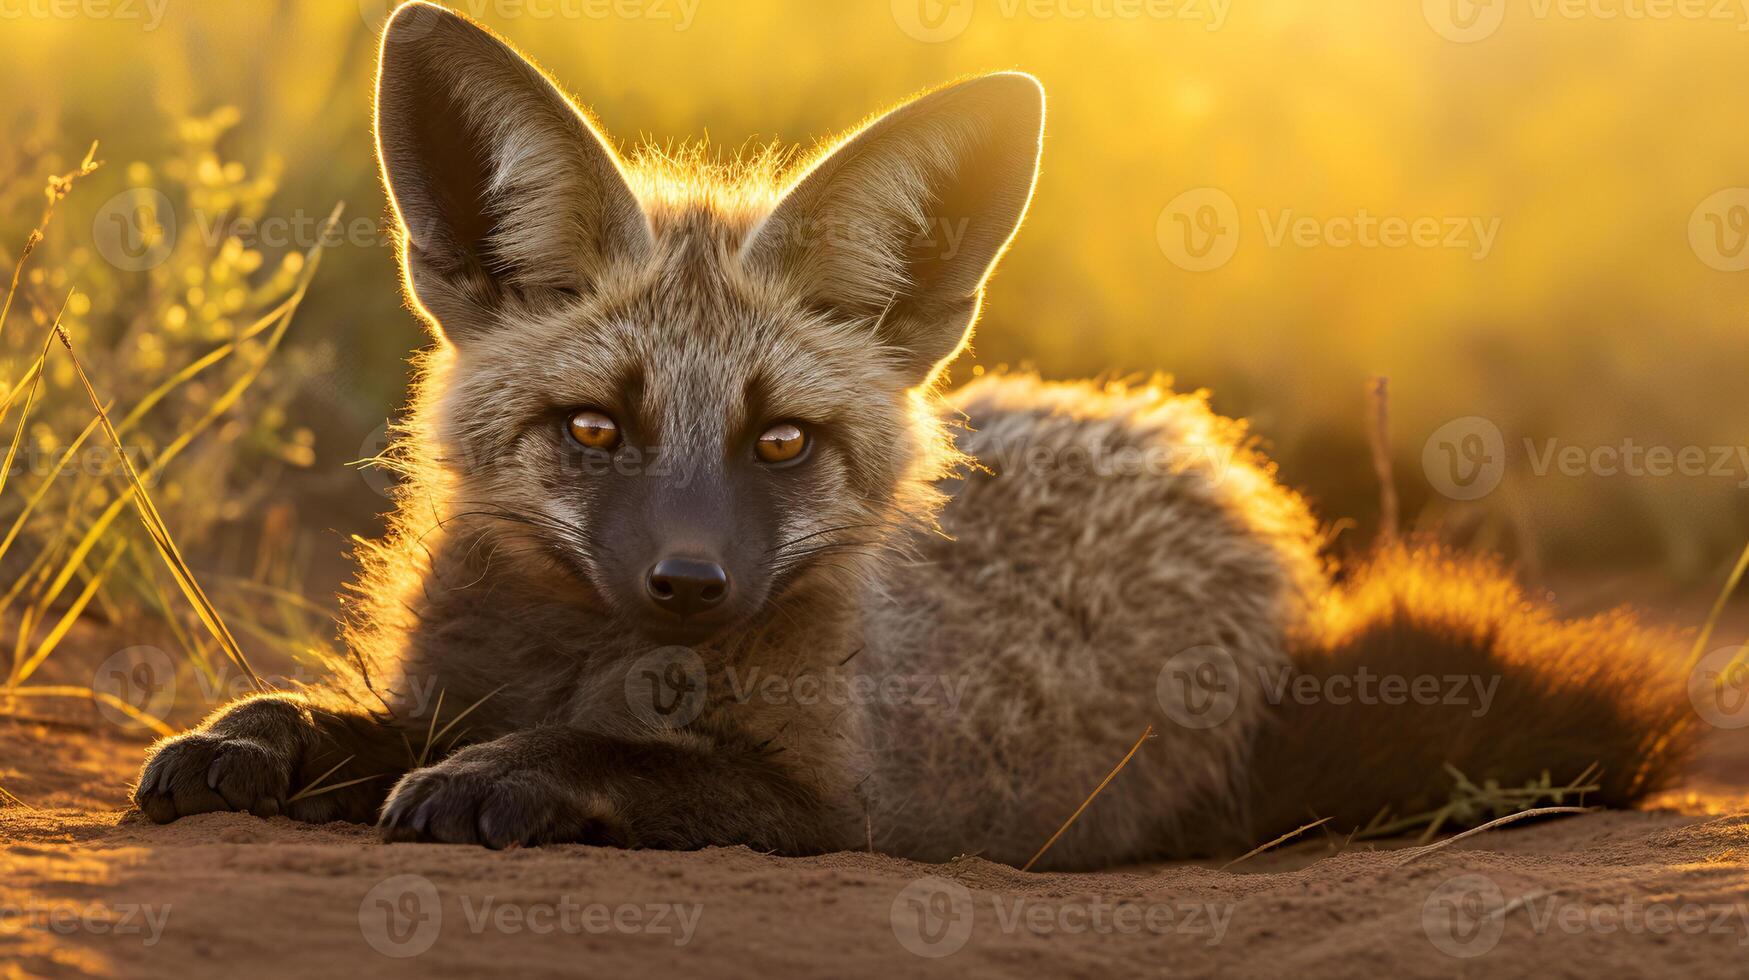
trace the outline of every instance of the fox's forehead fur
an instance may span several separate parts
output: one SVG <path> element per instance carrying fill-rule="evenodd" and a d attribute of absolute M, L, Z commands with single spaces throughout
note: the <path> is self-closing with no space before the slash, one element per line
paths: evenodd
<path fill-rule="evenodd" d="M 518 454 L 527 428 L 578 406 L 602 407 L 635 429 L 640 444 L 659 453 L 665 466 L 697 469 L 720 465 L 733 435 L 767 420 L 795 419 L 829 430 L 846 445 L 835 461 L 845 488 L 867 496 L 897 497 L 904 480 L 928 481 L 942 474 L 952 454 L 940 427 L 897 364 L 877 355 L 869 323 L 815 307 L 790 281 L 748 266 L 737 254 L 748 230 L 764 217 L 739 196 L 731 208 L 720 207 L 734 185 L 713 184 L 707 193 L 695 175 L 690 184 L 663 183 L 666 195 L 647 199 L 654 241 L 647 258 L 610 265 L 586 294 L 507 306 L 499 315 L 502 322 L 471 343 L 441 347 L 426 363 L 425 433 L 478 468 L 501 468 Z M 932 495 L 912 495 L 909 506 L 926 505 Z"/>
<path fill-rule="evenodd" d="M 624 175 L 654 227 L 660 230 L 702 224 L 733 248 L 742 244 L 753 228 L 771 214 L 795 179 L 827 155 L 840 139 L 822 139 L 811 150 L 774 143 L 725 156 L 704 139 L 675 146 L 645 143 L 622 155 Z"/>
<path fill-rule="evenodd" d="M 652 234 L 648 255 L 608 265 L 581 295 L 561 293 L 506 305 L 496 313 L 497 323 L 480 337 L 455 346 L 456 363 L 445 379 L 458 386 L 492 388 L 499 414 L 533 414 L 567 406 L 619 404 L 624 390 L 637 389 L 641 403 L 622 406 L 661 420 L 665 405 L 715 402 L 715 410 L 693 415 L 735 426 L 755 404 L 774 417 L 831 420 L 884 394 L 906 390 L 914 380 L 881 354 L 872 323 L 863 316 L 846 316 L 813 304 L 793 280 L 750 266 L 739 253 L 749 230 L 765 216 L 740 205 L 724 211 L 702 196 L 679 206 L 671 196 L 646 199 Z M 682 430 L 659 433 L 669 439 L 685 436 Z"/>

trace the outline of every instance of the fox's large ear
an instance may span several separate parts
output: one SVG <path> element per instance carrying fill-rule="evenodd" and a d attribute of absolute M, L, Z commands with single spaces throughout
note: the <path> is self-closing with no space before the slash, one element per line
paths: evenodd
<path fill-rule="evenodd" d="M 444 335 L 459 342 L 490 328 L 515 307 L 588 291 L 610 264 L 647 255 L 651 244 L 650 228 L 614 153 L 583 113 L 536 68 L 485 30 L 438 6 L 414 1 L 397 9 L 385 28 L 381 45 L 375 121 L 380 164 L 401 224 L 407 286 Z"/>
<path fill-rule="evenodd" d="M 855 133 L 806 172 L 743 246 L 743 260 L 761 269 L 791 276 L 812 302 L 877 324 L 878 340 L 904 361 L 906 368 L 922 381 L 959 350 L 977 311 L 985 279 L 1022 219 L 1033 189 L 1041 144 L 1043 93 L 1035 78 L 1018 72 L 984 76 L 939 90 L 897 108 Z"/>

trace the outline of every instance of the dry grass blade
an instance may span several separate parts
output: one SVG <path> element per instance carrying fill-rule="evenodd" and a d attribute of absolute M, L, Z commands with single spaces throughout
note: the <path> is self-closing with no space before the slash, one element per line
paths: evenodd
<path fill-rule="evenodd" d="M 1541 778 L 1517 787 L 1503 787 L 1490 782 L 1478 785 L 1448 763 L 1444 767 L 1455 783 L 1451 797 L 1446 804 L 1434 810 L 1387 822 L 1388 810 L 1381 810 L 1367 826 L 1356 831 L 1353 838 L 1363 840 L 1389 837 L 1422 827 L 1421 842 L 1430 841 L 1452 820 L 1472 822 L 1485 814 L 1508 815 L 1529 810 L 1543 803 L 1562 805 L 1574 797 L 1582 806 L 1586 795 L 1600 791 L 1600 784 L 1593 782 L 1601 773 L 1600 767 L 1594 762 L 1567 784 L 1556 785 L 1545 770 Z"/>
<path fill-rule="evenodd" d="M 226 342 L 180 370 L 145 395 L 115 426 L 117 433 L 126 434 L 159 402 L 183 384 L 236 351 L 241 343 L 256 336 L 293 308 L 302 293 L 294 293 L 266 314 L 240 332 L 235 339 Z M 0 558 L 4 557 L 37 507 L 65 468 L 99 426 L 99 418 L 93 418 L 83 431 L 59 456 L 52 468 L 15 518 L 4 539 L 0 539 Z M 40 374 L 42 361 L 40 357 L 28 372 L 22 384 L 30 382 Z M 0 420 L 4 418 L 12 399 L 20 389 L 16 386 L 4 404 L 0 404 Z M 4 610 L 16 595 L 16 585 L 0 603 L 0 610 Z"/>
<path fill-rule="evenodd" d="M 139 549 L 130 547 L 127 552 L 134 560 L 139 580 L 146 585 L 145 598 L 166 624 L 169 631 L 179 647 L 202 674 L 216 685 L 221 679 L 204 645 L 198 641 L 198 636 L 192 636 L 184 629 L 176 610 L 174 601 L 164 588 L 157 575 L 153 574 L 156 567 L 156 556 L 142 554 Z"/>
<path fill-rule="evenodd" d="M 19 686 L 0 692 L 0 697 L 37 697 L 86 699 L 106 705 L 148 728 L 161 737 L 174 737 L 178 732 L 161 719 L 145 713 L 127 702 L 108 693 L 89 688 L 63 685 Z"/>
<path fill-rule="evenodd" d="M 1399 528 L 1399 506 L 1390 452 L 1388 379 L 1382 376 L 1375 379 L 1369 391 L 1372 408 L 1368 430 L 1373 466 L 1380 485 L 1380 521 L 1379 540 L 1385 545 L 1393 544 L 1397 540 Z"/>
<path fill-rule="evenodd" d="M 424 747 L 415 759 L 415 767 L 423 767 L 431 757 L 432 748 L 454 729 L 457 725 L 493 696 L 502 691 L 507 685 L 500 685 L 477 700 L 441 728 L 437 727 L 446 691 L 440 690 L 434 708 Z"/>
<path fill-rule="evenodd" d="M 279 309 L 279 317 L 258 359 L 229 388 L 210 404 L 202 416 L 182 430 L 157 456 L 146 472 L 147 477 L 156 477 L 195 439 L 230 411 L 264 368 L 268 357 L 278 346 L 312 280 L 319 263 L 321 250 L 332 238 L 332 233 L 339 220 L 343 205 L 337 205 L 328 218 L 314 245 L 308 251 L 300 279 L 291 296 Z M 32 619 L 41 619 L 41 612 L 56 600 L 88 556 L 98 539 L 113 523 L 136 493 L 132 485 L 121 492 L 86 529 L 78 544 L 72 548 L 52 581 L 36 597 Z M 36 573 L 32 568 L 0 600 L 0 608 L 4 608 L 23 588 L 26 577 Z M 123 422 L 128 424 L 140 414 L 137 408 Z M 100 417 L 107 432 L 116 429 Z"/>
<path fill-rule="evenodd" d="M 380 773 L 356 778 L 318 788 L 312 787 L 291 798 L 290 802 L 334 792 L 377 779 L 384 778 L 391 774 Z"/>
<path fill-rule="evenodd" d="M 286 314 L 301 294 L 294 294 L 240 332 L 235 339 L 228 341 L 181 369 L 145 395 L 114 427 L 118 433 L 126 434 L 159 402 L 183 384 L 233 353 L 243 341 L 253 338 Z M 0 540 L 0 558 L 4 557 L 37 507 L 68 464 L 99 426 L 100 418 L 94 418 L 75 440 L 60 454 L 49 472 L 16 517 L 4 538 Z M 43 358 L 39 358 L 27 373 L 25 381 L 34 393 L 36 378 L 40 376 Z M 15 389 L 0 408 L 0 420 L 4 419 L 12 399 L 19 389 Z M 0 610 L 10 604 L 10 592 L 6 601 L 0 603 Z M 4 488 L 5 476 L 0 472 L 0 491 Z M 29 400 L 25 408 L 28 415 Z"/>
<path fill-rule="evenodd" d="M 25 526 L 29 518 L 68 465 L 98 427 L 98 420 L 94 418 L 82 432 L 61 454 L 19 512 L 4 538 L 0 540 L 0 559 L 4 557 Z M 0 603 L 0 609 L 4 609 L 7 603 Z"/>
<path fill-rule="evenodd" d="M 130 499 L 172 576 L 229 658 L 243 671 L 257 691 L 266 691 L 267 687 L 249 664 L 239 645 L 198 583 L 170 534 L 169 530 L 127 453 L 125 445 L 109 420 L 103 404 L 77 356 L 69 334 L 62 326 L 58 335 L 74 366 L 77 378 L 86 391 L 102 427 L 113 443 L 131 491 Z"/>
<path fill-rule="evenodd" d="M 84 611 L 110 573 L 127 546 L 127 541 L 117 541 L 97 571 L 86 583 L 83 589 L 65 611 L 50 632 L 39 644 L 36 650 L 17 668 L 16 675 L 20 681 L 27 677 L 51 654 Z"/>
<path fill-rule="evenodd" d="M 1597 808 L 1576 806 L 1557 806 L 1531 809 L 1505 815 L 1446 839 L 1410 850 L 1404 858 L 1397 863 L 1396 867 L 1401 867 L 1461 840 L 1507 824 L 1531 817 L 1564 814 L 1574 814 L 1590 812 Z"/>
<path fill-rule="evenodd" d="M 1688 668 L 1691 673 L 1705 655 L 1706 649 L 1727 604 L 1749 568 L 1749 544 L 1744 550 L 1716 600 L 1700 632 L 1697 636 L 1689 659 Z"/>
<path fill-rule="evenodd" d="M 306 798 L 318 792 L 317 788 L 328 778 L 352 761 L 356 756 L 350 755 L 320 775 L 308 785 L 289 798 L 288 802 L 295 802 Z"/>
<path fill-rule="evenodd" d="M 454 727 L 466 718 L 489 699 L 499 693 L 508 685 L 504 684 L 488 692 L 446 724 L 436 732 L 435 740 L 440 741 L 452 731 Z"/>
<path fill-rule="evenodd" d="M 0 806 L 17 806 L 27 810 L 35 811 L 37 809 L 1 786 L 0 787 Z"/>
<path fill-rule="evenodd" d="M 142 417 L 173 391 L 210 367 L 222 361 L 236 351 L 243 342 L 252 339 L 294 311 L 305 291 L 300 287 L 274 308 L 243 329 L 234 337 L 177 371 L 145 395 L 116 426 L 119 432 L 127 433 L 140 421 Z M 302 285 L 307 286 L 307 278 Z"/>
<path fill-rule="evenodd" d="M 62 318 L 74 292 L 70 290 L 54 318 L 41 351 L 30 374 L 30 380 L 19 420 L 0 471 L 0 494 L 4 491 L 28 424 L 31 409 L 35 403 L 42 376 L 42 367 L 56 334 L 61 328 Z M 4 414 L 0 414 L 0 419 L 4 419 Z"/>
<path fill-rule="evenodd" d="M 11 406 L 21 391 L 34 380 L 40 372 L 42 362 L 38 361 L 31 366 L 26 372 L 24 376 L 14 383 L 3 399 L 0 399 L 0 419 L 4 418 L 9 412 Z"/>
<path fill-rule="evenodd" d="M 424 745 L 420 753 L 414 758 L 413 763 L 415 768 L 424 766 L 430 753 L 446 693 L 446 690 L 439 690 L 428 729 Z"/>
<path fill-rule="evenodd" d="M 347 788 L 390 775 L 385 773 L 373 774 L 323 786 L 323 782 L 353 760 L 356 756 L 349 756 L 319 776 L 308 785 L 289 798 L 288 803 L 302 800 Z"/>
<path fill-rule="evenodd" d="M 1222 866 L 1219 870 L 1224 871 L 1257 855 L 1267 851 L 1310 830 L 1328 823 L 1332 818 L 1326 817 L 1300 827 L 1259 846 Z"/>
<path fill-rule="evenodd" d="M 255 581 L 235 575 L 219 575 L 224 583 L 239 590 L 292 605 L 301 610 L 324 619 L 332 617 L 333 611 L 303 595 L 289 589 Z"/>
<path fill-rule="evenodd" d="M 45 190 L 47 202 L 37 225 L 30 233 L 16 263 L 4 301 L 0 306 L 0 334 L 4 329 L 4 325 L 20 283 L 25 264 L 38 245 L 43 241 L 56 206 L 69 192 L 77 180 L 93 172 L 102 164 L 94 158 L 99 144 L 94 141 L 77 169 L 66 174 L 50 177 Z"/>
<path fill-rule="evenodd" d="M 1153 733 L 1153 726 L 1149 725 L 1121 761 L 1115 766 L 1082 803 L 1020 870 L 1029 871 L 1069 828 L 1093 801 L 1130 761 Z"/>

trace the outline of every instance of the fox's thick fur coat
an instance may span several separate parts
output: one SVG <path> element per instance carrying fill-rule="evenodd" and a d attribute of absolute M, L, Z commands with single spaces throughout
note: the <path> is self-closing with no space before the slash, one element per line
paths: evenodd
<path fill-rule="evenodd" d="M 861 846 L 932 861 L 968 854 L 1025 863 L 1152 725 L 1154 735 L 1039 863 L 1064 869 L 1243 850 L 1320 816 L 1338 831 L 1444 804 L 1456 769 L 1479 784 L 1602 775 L 1590 802 L 1625 806 L 1663 784 L 1685 757 L 1695 728 L 1668 640 L 1619 616 L 1565 623 L 1528 599 L 1491 565 L 1425 549 L 1391 549 L 1334 583 L 1313 517 L 1236 423 L 1160 386 L 1065 384 L 1005 373 L 944 393 L 937 378 L 968 338 L 989 275 L 1030 201 L 1043 130 L 1043 92 L 1028 75 L 994 74 L 936 90 L 868 123 L 803 166 L 711 166 L 654 154 L 624 160 L 546 76 L 485 30 L 431 4 L 411 3 L 394 14 L 383 40 L 377 111 L 378 150 L 399 220 L 408 297 L 435 332 L 393 457 L 403 472 L 392 531 L 363 555 L 348 637 L 360 674 L 329 689 L 250 698 L 152 750 L 135 798 L 155 820 L 217 809 L 378 823 L 387 837 L 507 845 L 577 842 L 680 848 L 741 844 L 793 854 Z M 664 641 L 632 583 L 665 548 L 716 549 L 734 584 L 733 619 L 685 644 Z M 620 471 L 580 467 L 563 419 L 586 406 L 612 414 L 648 453 Z M 743 453 L 749 433 L 780 419 L 806 422 L 812 453 L 797 467 L 764 470 Z M 1366 674 L 1438 682 L 1438 697 L 1338 696 Z M 320 776 L 344 789 L 298 796 Z"/>

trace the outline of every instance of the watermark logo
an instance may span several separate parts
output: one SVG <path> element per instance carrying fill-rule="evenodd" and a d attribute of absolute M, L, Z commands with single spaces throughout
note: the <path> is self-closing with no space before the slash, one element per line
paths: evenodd
<path fill-rule="evenodd" d="M 1523 444 L 1532 475 L 1543 477 L 1553 474 L 1570 477 L 1689 478 L 1718 478 L 1734 480 L 1738 489 L 1749 489 L 1749 446 L 1713 445 L 1691 445 L 1677 446 L 1639 443 L 1629 436 L 1618 444 L 1564 445 L 1555 437 L 1542 440 L 1524 439 Z"/>
<path fill-rule="evenodd" d="M 1738 946 L 1749 946 L 1749 905 L 1739 901 L 1714 903 L 1647 901 L 1635 894 L 1609 901 L 1587 901 L 1562 896 L 1559 889 L 1536 890 L 1508 899 L 1499 884 L 1484 874 L 1467 873 L 1444 880 L 1429 894 L 1422 907 L 1423 933 L 1439 951 L 1461 960 L 1480 957 L 1495 949 L 1504 933 L 1506 917 L 1516 915 L 1536 938 L 1552 934 L 1626 936 L 1715 935 L 1734 937 Z"/>
<path fill-rule="evenodd" d="M 1486 496 L 1497 488 L 1504 477 L 1506 460 L 1504 436 L 1498 426 L 1488 419 L 1478 416 L 1469 416 L 1446 422 L 1424 442 L 1422 461 L 1424 473 L 1435 490 L 1454 501 L 1473 501 Z"/>
<path fill-rule="evenodd" d="M 1740 32 L 1749 29 L 1749 7 L 1741 0 L 1517 0 L 1517 16 L 1540 22 L 1589 20 L 1612 22 L 1707 22 L 1728 25 Z M 1481 41 L 1495 34 L 1504 22 L 1508 0 L 1423 0 L 1423 15 L 1434 32 L 1449 41 L 1466 44 Z"/>
<path fill-rule="evenodd" d="M 174 661 L 166 652 L 156 647 L 143 645 L 126 648 L 111 655 L 99 664 L 92 678 L 91 690 L 111 697 L 95 699 L 98 711 L 106 720 L 123 729 L 134 730 L 147 728 L 149 719 L 162 720 L 168 716 L 176 702 L 177 680 Z M 132 714 L 117 706 L 116 701 L 133 708 L 138 714 Z"/>
<path fill-rule="evenodd" d="M 72 447 L 20 446 L 13 462 L 12 474 L 28 473 L 34 476 L 68 477 L 81 475 L 99 477 L 120 476 L 130 465 L 143 484 L 149 488 L 156 487 L 160 480 L 154 464 L 157 457 L 152 446 L 144 445 L 126 445 L 120 448 L 109 445 L 87 445 L 76 450 Z"/>
<path fill-rule="evenodd" d="M 1324 675 L 1310 672 L 1296 673 L 1291 664 L 1272 667 L 1260 666 L 1257 671 L 1265 700 L 1274 706 L 1289 703 L 1304 705 L 1323 704 L 1397 707 L 1406 705 L 1460 707 L 1469 709 L 1470 717 L 1479 718 L 1488 713 L 1501 681 L 1500 675 L 1460 674 L 1403 674 L 1374 672 L 1362 664 L 1354 673 L 1335 673 Z"/>
<path fill-rule="evenodd" d="M 397 43 L 423 36 L 436 24 L 439 16 L 437 11 L 412 7 L 401 15 L 393 40 Z M 402 5 L 402 0 L 358 0 L 358 9 L 367 27 L 374 33 L 380 35 L 395 10 Z"/>
<path fill-rule="evenodd" d="M 489 895 L 477 900 L 465 894 L 459 897 L 465 928 L 474 935 L 487 933 L 545 935 L 598 935 L 611 933 L 652 935 L 667 938 L 676 948 L 688 945 L 695 935 L 703 914 L 702 904 L 651 903 L 611 905 L 599 902 L 586 903 L 569 894 L 561 895 L 557 902 L 515 903 L 503 902 Z"/>
<path fill-rule="evenodd" d="M 173 656 L 156 647 L 141 645 L 120 650 L 106 658 L 93 672 L 91 686 L 100 715 L 112 724 L 129 731 L 154 727 L 153 722 L 168 719 L 179 707 L 204 713 L 215 707 L 229 704 L 255 691 L 257 681 L 274 690 L 300 689 L 318 683 L 319 679 L 304 663 L 294 663 L 288 671 L 258 675 L 245 673 L 226 660 L 180 677 Z M 411 689 L 409 700 L 421 713 L 434 695 L 436 681 L 434 677 Z"/>
<path fill-rule="evenodd" d="M 1693 253 L 1708 267 L 1725 272 L 1739 272 L 1749 268 L 1749 188 L 1733 187 L 1716 191 L 1700 202 L 1691 213 L 1688 225 L 1688 240 Z"/>
<path fill-rule="evenodd" d="M 1700 660 L 1690 674 L 1688 688 L 1690 700 L 1697 713 L 1709 724 L 1722 729 L 1738 729 L 1749 727 L 1749 647 L 1735 646 L 1714 650 Z"/>
<path fill-rule="evenodd" d="M 1165 714 L 1180 726 L 1195 730 L 1214 728 L 1229 719 L 1237 708 L 1240 695 L 1240 675 L 1235 659 L 1224 649 L 1211 644 L 1184 650 L 1168 660 L 1157 677 L 1155 696 Z"/>
<path fill-rule="evenodd" d="M 1226 264 L 1237 250 L 1240 234 L 1238 208 L 1232 197 L 1215 187 L 1202 187 L 1183 192 L 1166 205 L 1157 219 L 1156 235 L 1160 248 L 1172 262 L 1187 271 L 1202 272 L 1214 270 Z"/>
<path fill-rule="evenodd" d="M 1500 217 L 1375 214 L 1363 207 L 1353 213 L 1322 216 L 1301 214 L 1291 207 L 1272 212 L 1261 208 L 1257 213 L 1268 247 L 1279 248 L 1288 245 L 1307 250 L 1316 248 L 1390 250 L 1411 249 L 1460 251 L 1476 262 L 1488 259 L 1498 238 L 1501 225 Z"/>
<path fill-rule="evenodd" d="M 177 221 L 174 206 L 162 192 L 150 187 L 136 187 L 115 194 L 100 206 L 93 220 L 92 235 L 95 248 L 104 259 L 119 270 L 132 272 L 147 271 L 162 265 L 169 257 L 176 241 Z"/>
<path fill-rule="evenodd" d="M 1491 36 L 1501 27 L 1505 16 L 1506 0 L 1422 0 L 1423 15 L 1429 25 L 1440 36 L 1455 43 L 1475 43 Z"/>
<path fill-rule="evenodd" d="M 359 906 L 358 919 L 363 938 L 377 952 L 390 958 L 411 958 L 428 951 L 435 943 L 441 931 L 443 912 L 436 886 L 428 879 L 416 874 L 403 874 L 383 880 L 369 890 Z"/>
<path fill-rule="evenodd" d="M 913 39 L 926 43 L 939 43 L 951 40 L 962 34 L 970 24 L 974 10 L 973 0 L 891 0 L 892 17 L 900 30 Z"/>
<path fill-rule="evenodd" d="M 143 32 L 155 31 L 162 23 L 170 0 L 0 0 L 0 21 L 25 19 L 92 20 L 139 21 Z"/>
<path fill-rule="evenodd" d="M 903 948 L 919 957 L 938 958 L 949 956 L 963 948 L 970 939 L 974 925 L 973 895 L 966 886 L 951 880 L 930 876 L 912 882 L 899 892 L 891 905 L 890 922 L 895 936 Z"/>
<path fill-rule="evenodd" d="M 1263 243 L 1271 249 L 1442 250 L 1467 254 L 1472 261 L 1487 260 L 1498 240 L 1502 222 L 1499 217 L 1421 214 L 1415 215 L 1378 214 L 1364 207 L 1351 212 L 1322 215 L 1306 214 L 1291 208 L 1256 208 L 1255 216 Z M 1190 272 L 1206 272 L 1223 266 L 1235 255 L 1242 237 L 1242 215 L 1232 197 L 1218 188 L 1204 187 L 1183 192 L 1167 204 L 1158 217 L 1155 230 L 1159 247 L 1173 263 Z"/>
<path fill-rule="evenodd" d="M 1704 444 L 1664 444 L 1625 437 L 1617 441 L 1583 444 L 1563 442 L 1559 437 L 1525 437 L 1516 440 L 1526 465 L 1523 472 L 1534 478 L 1720 479 L 1732 481 L 1736 489 L 1749 489 L 1749 445 Z M 1498 426 L 1484 417 L 1470 416 L 1450 421 L 1431 434 L 1423 446 L 1423 470 L 1431 486 L 1446 497 L 1464 502 L 1489 495 L 1503 480 L 1507 462 L 1506 442 Z"/>
<path fill-rule="evenodd" d="M 917 956 L 935 959 L 950 956 L 966 946 L 981 915 L 986 926 L 1007 937 L 1024 933 L 1039 936 L 1074 935 L 1129 936 L 1144 934 L 1196 937 L 1211 947 L 1223 942 L 1236 906 L 1189 899 L 1150 903 L 1124 897 L 1096 895 L 1060 901 L 1018 896 L 1008 899 L 990 895 L 984 904 L 963 884 L 933 876 L 911 882 L 896 896 L 889 914 L 895 936 L 903 947 Z"/>
<path fill-rule="evenodd" d="M 742 668 L 730 664 L 724 671 L 729 697 L 737 703 L 810 706 L 823 704 L 843 707 L 857 705 L 910 705 L 938 709 L 953 713 L 959 710 L 971 683 L 969 676 L 917 673 L 867 674 L 843 667 L 801 672 L 769 672 L 755 665 Z"/>
<path fill-rule="evenodd" d="M 654 727 L 672 729 L 687 726 L 700 714 L 708 697 L 708 676 L 703 660 L 691 649 L 680 645 L 655 649 L 632 662 L 625 676 L 624 690 L 628 705 L 635 716 Z"/>
<path fill-rule="evenodd" d="M 0 902 L 0 936 L 16 935 L 27 930 L 44 931 L 61 936 L 80 934 L 138 937 L 141 947 L 150 948 L 158 944 L 168 924 L 172 906 L 130 903 L 77 905 L 60 903 L 43 903 L 32 900 L 20 905 Z"/>
<path fill-rule="evenodd" d="M 1504 916 L 1507 904 L 1500 886 L 1486 875 L 1464 874 L 1445 880 L 1431 892 L 1422 905 L 1422 930 L 1435 948 L 1452 957 L 1468 959 L 1484 955 L 1496 947 L 1504 932 Z"/>
<path fill-rule="evenodd" d="M 296 209 L 288 213 L 251 216 L 192 207 L 179 215 L 168 197 L 157 188 L 139 187 L 120 192 L 103 203 L 93 220 L 93 239 L 101 257 L 122 271 L 146 271 L 167 261 L 181 235 L 214 250 L 232 239 L 246 248 L 272 250 L 346 247 L 392 249 L 396 244 L 396 225 L 386 219 L 360 216 L 347 221 L 335 221 L 331 215 Z"/>

